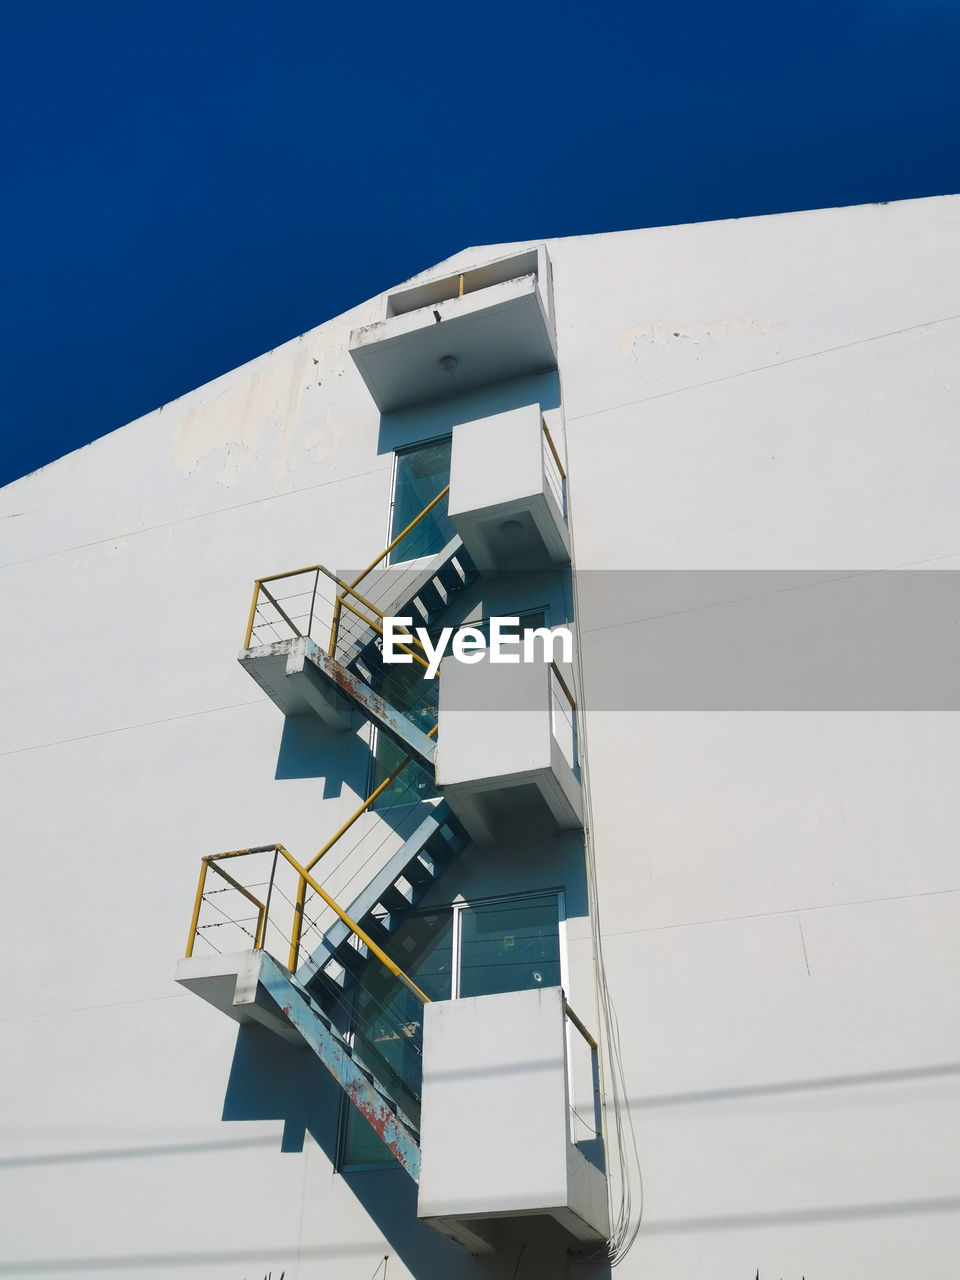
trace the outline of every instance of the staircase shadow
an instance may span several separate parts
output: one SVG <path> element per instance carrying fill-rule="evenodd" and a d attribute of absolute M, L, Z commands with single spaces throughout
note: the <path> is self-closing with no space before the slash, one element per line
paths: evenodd
<path fill-rule="evenodd" d="M 392 1251 L 417 1280 L 527 1280 L 570 1275 L 578 1280 L 605 1280 L 611 1274 L 608 1262 L 574 1263 L 544 1222 L 531 1218 L 494 1224 L 497 1253 L 476 1258 L 417 1218 L 417 1186 L 400 1167 L 339 1173 L 385 1242 L 384 1251 Z M 222 1121 L 282 1120 L 281 1152 L 303 1153 L 308 1133 L 335 1171 L 338 1161 L 342 1091 L 314 1054 L 289 1044 L 262 1027 L 240 1026 L 222 1110 Z M 303 1227 L 308 1238 L 323 1229 L 319 1219 Z"/>
<path fill-rule="evenodd" d="M 251 1024 L 239 1027 L 221 1118 L 225 1121 L 282 1120 L 284 1125 L 280 1149 L 285 1152 L 303 1152 L 306 1133 L 335 1157 L 340 1087 L 313 1054 L 286 1042 L 266 1029 Z"/>
<path fill-rule="evenodd" d="M 322 779 L 324 784 L 323 799 L 338 798 L 345 785 L 359 794 L 363 790 L 370 772 L 372 757 L 368 743 L 354 732 L 337 733 L 330 729 L 312 711 L 300 715 L 284 717 L 274 776 L 276 780 Z"/>

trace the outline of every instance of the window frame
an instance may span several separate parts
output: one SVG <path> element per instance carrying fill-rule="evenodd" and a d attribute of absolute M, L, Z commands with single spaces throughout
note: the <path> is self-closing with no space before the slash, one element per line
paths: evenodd
<path fill-rule="evenodd" d="M 384 546 L 390 545 L 395 535 L 393 529 L 400 461 L 402 456 L 449 440 L 451 447 L 451 470 L 453 433 L 449 431 L 417 441 L 413 443 L 397 447 L 393 452 L 390 499 L 388 506 Z M 415 568 L 430 561 L 436 553 L 407 560 L 395 560 L 392 551 L 385 561 L 385 568 L 405 567 Z"/>
<path fill-rule="evenodd" d="M 451 966 L 451 999 L 474 998 L 479 997 L 462 997 L 460 993 L 461 973 L 462 916 L 465 910 L 521 901 L 525 899 L 540 898 L 553 894 L 557 895 L 560 984 L 565 990 L 568 977 L 566 958 L 566 929 L 565 892 L 561 886 L 549 886 L 545 888 L 491 896 L 472 900 L 458 899 L 451 904 L 454 913 L 451 943 L 452 947 Z"/>
<path fill-rule="evenodd" d="M 553 886 L 475 898 L 458 897 L 450 903 L 421 907 L 409 913 L 407 919 L 420 914 L 434 914 L 444 911 L 452 912 L 451 945 L 450 1000 L 485 997 L 460 997 L 462 916 L 464 911 L 473 907 L 483 907 L 503 902 L 514 902 L 555 894 L 557 899 L 560 986 L 566 992 L 568 982 L 566 894 L 564 886 Z M 336 1146 L 336 1170 L 342 1174 L 383 1171 L 396 1167 L 392 1155 L 380 1162 L 354 1163 L 347 1160 L 348 1127 L 353 1106 L 341 1090 L 340 1108 Z M 352 1026 L 346 1041 L 353 1043 L 354 1030 Z"/>

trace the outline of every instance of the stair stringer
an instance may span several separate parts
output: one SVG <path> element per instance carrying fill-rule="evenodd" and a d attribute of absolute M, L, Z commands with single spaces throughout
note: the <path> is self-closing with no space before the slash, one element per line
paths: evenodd
<path fill-rule="evenodd" d="M 277 1005 L 283 1016 L 297 1032 L 307 1047 L 313 1051 L 398 1161 L 415 1182 L 419 1180 L 420 1154 L 416 1132 L 391 1105 L 353 1058 L 347 1045 L 330 1027 L 311 999 L 292 981 L 288 972 L 266 953 L 261 953 L 260 984 Z"/>
<path fill-rule="evenodd" d="M 478 573 L 459 535 L 455 534 L 444 547 L 427 564 L 408 569 L 403 563 L 382 570 L 373 577 L 401 576 L 403 585 L 379 606 L 387 616 L 411 616 L 414 627 L 435 624 L 464 589 L 477 579 Z M 378 647 L 379 634 L 370 626 L 351 638 L 337 655 L 342 664 L 350 669 L 372 647 Z M 370 594 L 377 594 L 375 586 Z"/>

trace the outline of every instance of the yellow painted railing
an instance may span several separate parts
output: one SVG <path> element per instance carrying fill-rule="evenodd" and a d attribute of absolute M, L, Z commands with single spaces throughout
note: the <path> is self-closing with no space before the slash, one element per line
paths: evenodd
<path fill-rule="evenodd" d="M 449 492 L 449 483 L 436 496 L 387 546 L 353 581 L 347 584 L 335 600 L 333 618 L 328 652 L 331 657 L 335 655 L 343 607 L 350 608 L 348 595 L 355 595 L 357 586 L 375 569 L 383 563 L 390 554 L 437 506 Z M 422 646 L 419 641 L 413 641 L 419 648 L 423 652 Z M 421 658 L 423 666 L 429 665 Z M 381 635 L 383 628 L 377 628 Z M 380 619 L 384 616 L 381 612 Z"/>
<path fill-rule="evenodd" d="M 563 1006 L 565 1015 L 587 1043 L 591 1050 L 596 1051 L 598 1048 L 597 1042 L 585 1025 L 576 1014 L 568 1002 L 564 997 Z"/>
<path fill-rule="evenodd" d="M 261 607 L 261 598 L 266 600 L 295 637 L 310 636 L 312 628 L 321 577 L 340 588 L 334 600 L 334 624 L 331 630 L 329 653 L 334 655 L 340 618 L 344 609 L 354 614 L 364 624 L 383 636 L 382 622 L 385 615 L 377 606 L 322 564 L 318 564 L 256 579 L 243 645 L 244 649 L 250 648 L 254 633 L 258 611 Z M 296 593 L 296 598 L 305 594 L 311 595 L 311 602 L 306 617 L 306 630 L 302 629 L 266 584 L 295 579 L 305 575 L 313 575 L 312 591 Z M 421 642 L 411 635 L 410 646 L 397 642 L 396 647 L 409 654 L 424 667 L 428 666 Z"/>
<path fill-rule="evenodd" d="M 425 994 L 357 923 L 351 919 L 315 879 L 307 868 L 300 865 L 283 845 L 275 844 L 205 856 L 201 862 L 201 869 L 187 943 L 186 956 L 191 958 L 196 943 L 201 912 L 205 896 L 207 875 L 210 870 L 225 880 L 257 908 L 257 926 L 252 949 L 261 949 L 265 940 L 275 873 L 278 858 L 284 859 L 298 876 L 300 883 L 310 887 L 334 912 L 350 931 L 387 970 L 423 1005 L 430 1001 Z M 219 861 L 272 852 L 275 856 L 266 901 L 262 902 L 238 881 L 218 865 Z M 295 957 L 291 956 L 291 972 L 296 968 Z"/>
<path fill-rule="evenodd" d="M 407 756 L 384 779 L 371 793 L 366 800 L 307 864 L 305 871 L 310 872 L 354 824 L 375 802 L 412 761 L 412 757 Z M 289 964 L 290 971 L 296 971 L 299 965 L 299 955 L 308 880 L 303 876 L 298 885 L 297 899 L 291 941 Z M 438 726 L 434 726 L 426 736 L 433 738 L 437 735 Z"/>
<path fill-rule="evenodd" d="M 436 496 L 353 581 L 346 581 L 321 563 L 258 578 L 255 582 L 243 643 L 245 651 L 255 641 L 262 644 L 261 630 L 273 632 L 273 639 L 306 636 L 310 638 L 316 619 L 318 601 L 333 608 L 327 652 L 335 657 L 345 611 L 382 637 L 384 612 L 360 586 L 404 540 L 409 538 L 449 492 L 448 484 Z M 409 645 L 398 643 L 397 648 L 409 654 L 425 669 L 428 665 L 420 640 L 411 635 Z"/>
<path fill-rule="evenodd" d="M 549 457 L 544 459 L 544 465 L 546 477 L 562 514 L 566 519 L 566 502 L 565 493 L 566 473 L 554 441 L 545 420 L 541 417 L 541 427 Z"/>
<path fill-rule="evenodd" d="M 566 474 L 554 441 L 545 420 L 541 419 L 542 429 L 546 442 L 554 460 L 561 479 L 566 480 Z"/>

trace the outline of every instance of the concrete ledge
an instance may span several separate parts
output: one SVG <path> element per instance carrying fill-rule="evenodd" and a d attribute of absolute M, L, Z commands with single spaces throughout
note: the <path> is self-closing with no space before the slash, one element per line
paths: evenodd
<path fill-rule="evenodd" d="M 484 1224 L 505 1218 L 548 1217 L 577 1242 L 601 1243 L 608 1234 L 606 1179 L 570 1142 L 568 1134 L 568 1080 L 563 990 L 556 987 L 434 1003 L 426 1007 L 424 1025 L 424 1067 L 421 1121 L 421 1167 L 418 1216 L 446 1234 L 467 1231 L 485 1239 Z"/>
<path fill-rule="evenodd" d="M 352 332 L 349 351 L 379 410 L 386 412 L 459 394 L 495 382 L 557 367 L 555 332 L 542 299 L 536 275 L 530 274 L 398 315 Z M 452 373 L 444 370 L 439 362 L 449 355 L 457 361 Z"/>

